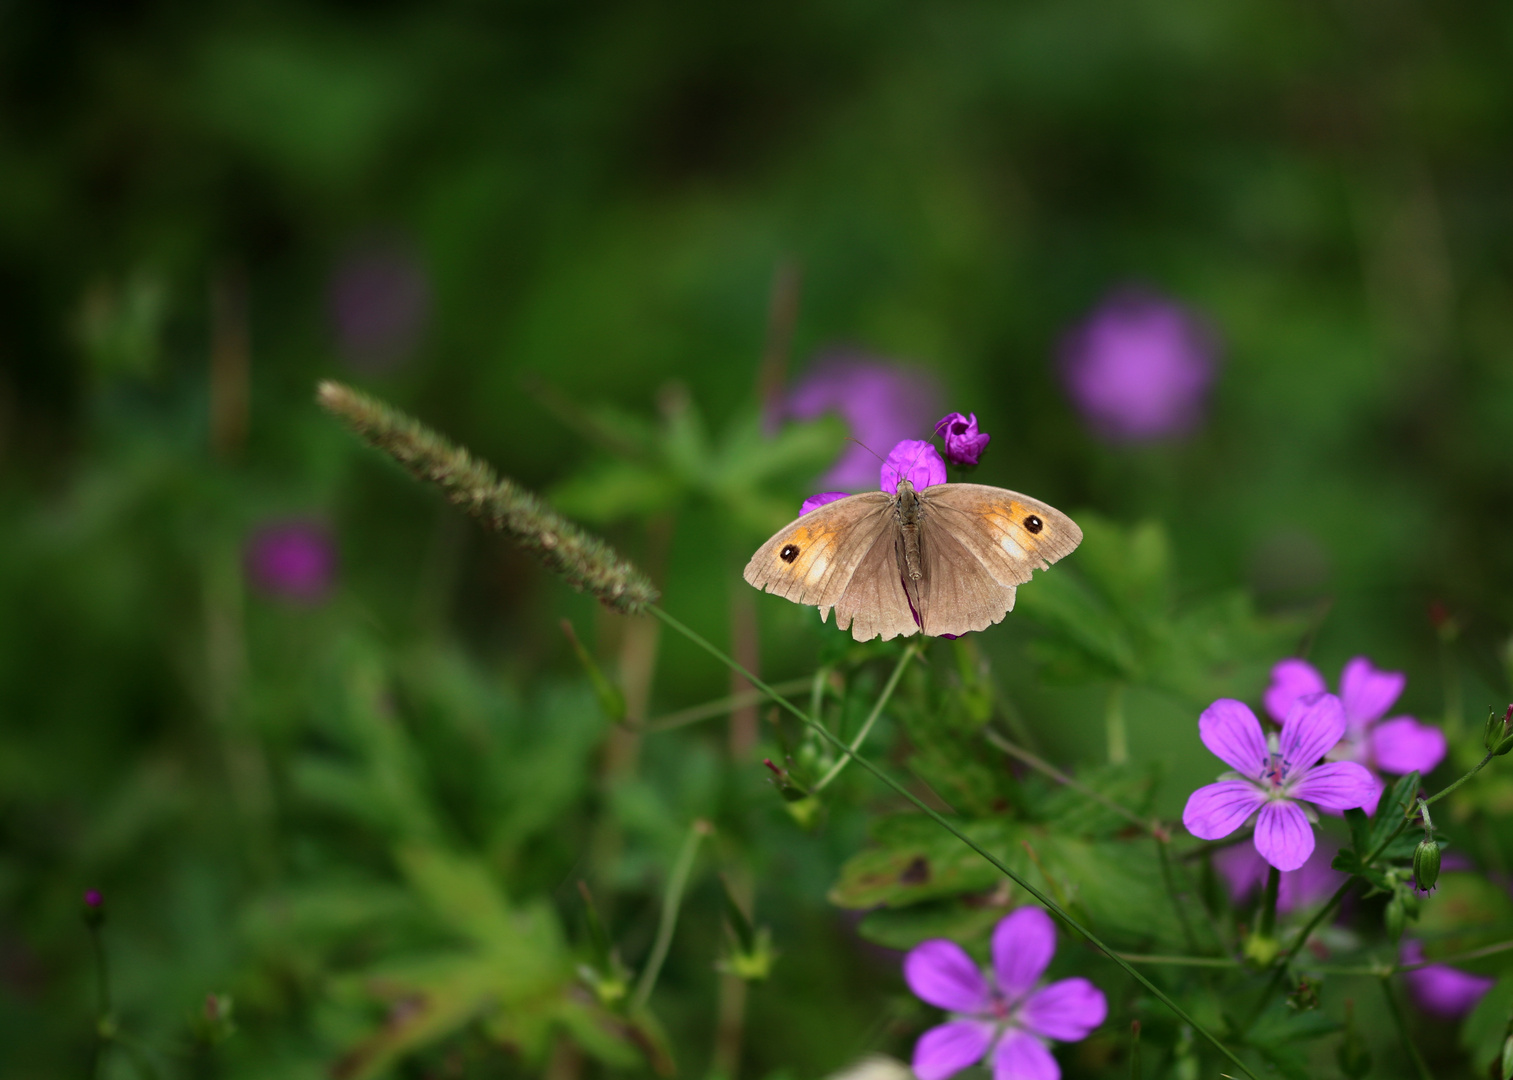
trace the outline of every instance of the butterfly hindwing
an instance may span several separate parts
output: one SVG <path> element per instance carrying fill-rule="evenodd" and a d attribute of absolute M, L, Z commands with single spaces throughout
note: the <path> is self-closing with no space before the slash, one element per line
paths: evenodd
<path fill-rule="evenodd" d="M 989 568 L 942 523 L 922 514 L 920 531 L 921 579 L 913 591 L 924 634 L 959 636 L 967 632 L 980 631 L 1002 620 L 1014 605 L 1015 587 L 998 581 Z"/>

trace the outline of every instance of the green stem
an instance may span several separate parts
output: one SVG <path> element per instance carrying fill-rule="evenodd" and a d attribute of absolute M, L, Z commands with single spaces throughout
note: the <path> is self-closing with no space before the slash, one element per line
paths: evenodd
<path fill-rule="evenodd" d="M 1108 760 L 1111 765 L 1122 765 L 1128 762 L 1127 732 L 1124 709 L 1124 684 L 1114 682 L 1109 691 L 1106 707 L 1106 731 Z"/>
<path fill-rule="evenodd" d="M 646 610 L 733 670 L 739 671 L 754 686 L 767 692 L 778 705 L 815 730 L 871 774 L 891 788 L 1026 892 L 1069 927 L 1106 955 L 1168 1008 L 1182 1021 L 1192 1027 L 1247 1076 L 1255 1080 L 1261 1080 L 1235 1053 L 1194 1019 L 1177 1003 L 1054 901 L 975 842 L 901 784 L 812 720 L 807 714 L 774 691 L 756 676 L 746 671 L 714 645 L 656 605 L 649 605 Z"/>
<path fill-rule="evenodd" d="M 1130 962 L 1161 966 L 1199 967 L 1206 968 L 1235 968 L 1240 966 L 1238 961 L 1228 958 L 1148 954 L 1147 954 L 1120 953 L 1121 957 Z"/>
<path fill-rule="evenodd" d="M 1157 835 L 1156 844 L 1164 883 L 1179 921 L 1188 948 L 1196 952 L 1198 948 L 1197 939 L 1190 920 L 1185 900 L 1186 894 L 1180 893 L 1177 887 L 1169 853 L 1169 841 Z"/>
<path fill-rule="evenodd" d="M 633 1006 L 638 1009 L 645 1006 L 655 985 L 669 949 L 675 929 L 683 895 L 700 843 L 712 830 L 706 821 L 699 819 L 693 823 L 672 870 L 664 897 L 658 929 L 651 953 L 633 996 Z"/>
<path fill-rule="evenodd" d="M 1309 968 L 1321 974 L 1344 976 L 1363 976 L 1382 977 L 1439 965 L 1451 965 L 1484 958 L 1513 950 L 1513 940 L 1499 943 L 1441 957 L 1407 964 L 1397 963 L 1380 963 L 1364 966 L 1318 966 Z"/>
<path fill-rule="evenodd" d="M 1450 794 L 1470 779 L 1491 761 L 1494 756 L 1493 751 L 1488 751 L 1481 761 L 1474 766 L 1468 772 L 1433 796 L 1423 801 L 1424 806 L 1431 805 Z M 1381 849 L 1373 854 L 1373 858 Z M 1399 833 L 1403 830 L 1399 829 Z"/>
<path fill-rule="evenodd" d="M 886 704 L 891 697 L 907 665 L 920 651 L 919 641 L 911 641 L 906 647 L 868 716 L 847 749 L 847 754 L 853 756 L 865 741 Z M 842 756 L 812 788 L 812 794 L 817 794 L 830 784 L 850 761 L 850 756 Z"/>
<path fill-rule="evenodd" d="M 1270 866 L 1260 911 L 1258 932 L 1262 938 L 1270 938 L 1274 935 L 1280 879 L 1280 871 L 1274 866 Z"/>
<path fill-rule="evenodd" d="M 628 722 L 627 726 L 647 734 L 663 732 L 701 721 L 725 715 L 738 708 L 751 705 L 766 699 L 766 695 L 756 691 L 744 691 L 671 713 L 641 725 Z M 777 689 L 785 693 L 797 691 L 810 685 L 811 680 L 807 678 L 778 684 Z"/>
<path fill-rule="evenodd" d="M 1399 1002 L 1388 978 L 1382 978 L 1380 983 L 1391 1014 L 1397 1027 L 1404 1047 L 1414 1065 L 1420 1080 L 1434 1080 L 1411 1037 L 1406 1018 L 1403 1013 Z"/>

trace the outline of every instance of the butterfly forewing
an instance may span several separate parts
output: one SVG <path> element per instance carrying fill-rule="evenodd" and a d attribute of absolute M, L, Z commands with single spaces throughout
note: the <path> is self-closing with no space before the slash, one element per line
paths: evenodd
<path fill-rule="evenodd" d="M 1001 585 L 1018 585 L 1028 581 L 1034 570 L 1044 569 L 1075 549 L 1083 537 L 1080 529 L 1068 516 L 1040 501 L 1005 489 L 973 484 L 949 484 L 930 487 L 921 492 L 922 518 L 946 531 L 979 561 Z"/>

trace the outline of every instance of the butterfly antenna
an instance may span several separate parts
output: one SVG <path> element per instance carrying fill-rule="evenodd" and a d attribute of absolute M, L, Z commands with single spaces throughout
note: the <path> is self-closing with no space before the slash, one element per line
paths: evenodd
<path fill-rule="evenodd" d="M 854 443 L 864 449 L 873 456 L 878 459 L 880 463 L 886 464 L 886 459 L 877 454 L 873 449 L 854 437 L 847 435 L 846 441 Z"/>

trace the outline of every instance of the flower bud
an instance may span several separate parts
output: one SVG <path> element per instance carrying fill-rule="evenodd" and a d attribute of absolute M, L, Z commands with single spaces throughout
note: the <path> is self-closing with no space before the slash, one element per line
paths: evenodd
<path fill-rule="evenodd" d="M 1513 1076 L 1513 1034 L 1510 1034 L 1504 1043 L 1500 1061 L 1500 1076 L 1505 1080 Z"/>
<path fill-rule="evenodd" d="M 1413 867 L 1417 888 L 1426 892 L 1433 889 L 1438 879 L 1441 863 L 1441 852 L 1437 843 L 1429 839 L 1424 839 L 1418 844 L 1413 857 Z"/>
<path fill-rule="evenodd" d="M 1387 903 L 1384 917 L 1385 927 L 1390 938 L 1395 944 L 1399 941 L 1405 928 L 1406 920 L 1406 912 L 1400 895 L 1394 895 L 1393 899 Z"/>
<path fill-rule="evenodd" d="M 85 923 L 91 927 L 98 927 L 105 922 L 105 912 L 103 896 L 99 890 L 90 889 L 85 892 L 83 897 L 84 909 L 83 914 Z"/>
<path fill-rule="evenodd" d="M 1501 740 L 1504 727 L 1504 721 L 1496 716 L 1495 711 L 1490 709 L 1484 727 L 1484 747 L 1490 752 L 1495 752 Z"/>

